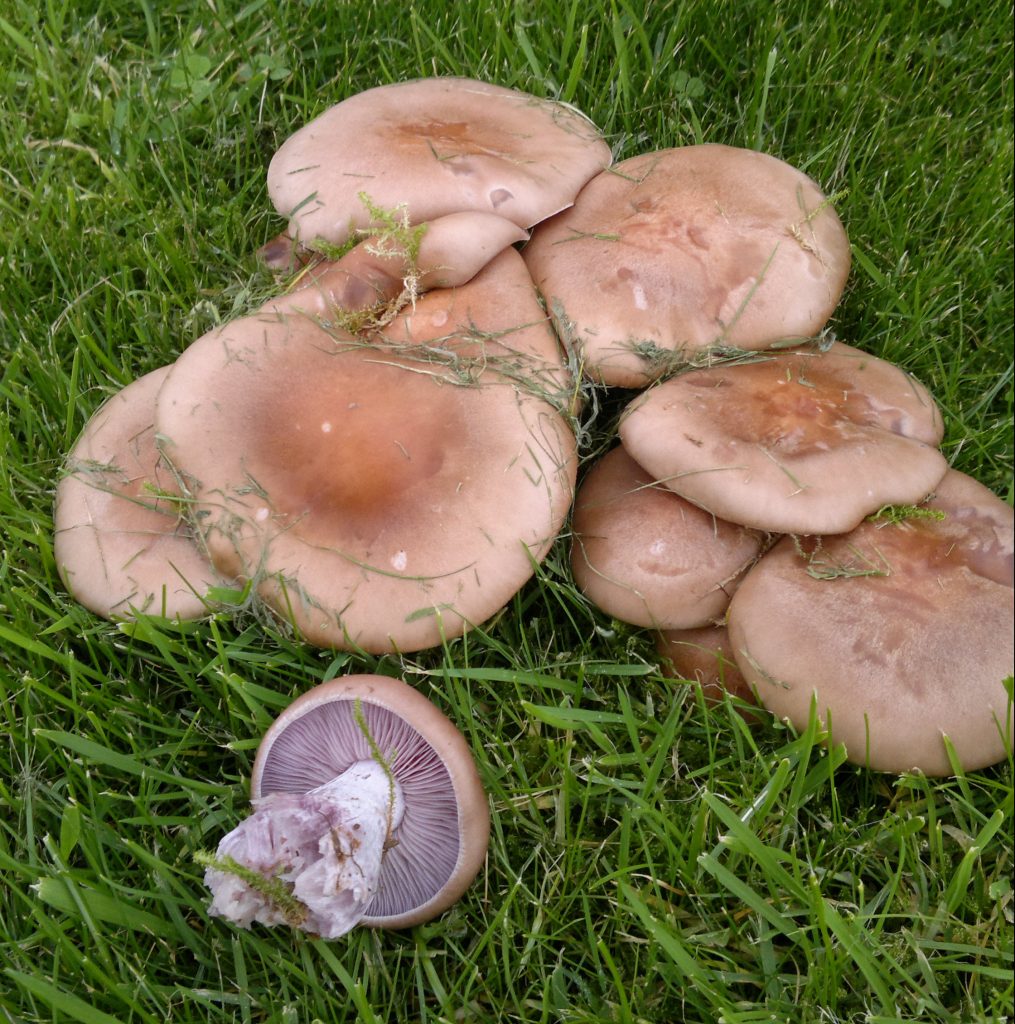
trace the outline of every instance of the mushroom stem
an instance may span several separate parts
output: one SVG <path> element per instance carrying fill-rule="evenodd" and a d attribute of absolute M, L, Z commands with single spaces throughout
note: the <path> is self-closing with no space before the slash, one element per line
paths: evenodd
<path fill-rule="evenodd" d="M 357 761 L 336 778 L 304 794 L 274 793 L 254 801 L 255 812 L 223 838 L 205 874 L 205 883 L 214 895 L 209 911 L 247 929 L 254 920 L 266 925 L 287 924 L 325 938 L 337 938 L 352 929 L 363 917 L 377 887 L 382 858 L 403 816 L 404 804 L 401 786 L 385 766 L 372 759 Z"/>

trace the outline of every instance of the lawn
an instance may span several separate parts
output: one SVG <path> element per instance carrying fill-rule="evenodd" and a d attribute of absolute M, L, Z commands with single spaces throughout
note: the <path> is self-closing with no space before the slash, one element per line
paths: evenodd
<path fill-rule="evenodd" d="M 317 650 L 250 614 L 179 625 L 152 618 L 118 626 L 92 616 L 66 595 L 52 556 L 52 502 L 64 455 L 104 397 L 167 362 L 213 325 L 252 309 L 272 285 L 253 252 L 283 226 L 266 199 L 266 163 L 287 135 L 329 105 L 370 86 L 426 75 L 466 75 L 573 103 L 599 124 L 618 159 L 663 147 L 714 141 L 766 151 L 803 169 L 832 197 L 852 242 L 853 271 L 830 328 L 838 338 L 898 363 L 927 385 L 943 409 L 948 461 L 1012 502 L 1012 22 L 1005 5 L 922 4 L 657 2 L 505 3 L 281 3 L 7 0 L 0 11 L 0 514 L 3 542 L 0 577 L 0 1019 L 13 1022 L 515 1022 L 1000 1021 L 1014 1017 L 1013 762 L 948 779 L 876 774 L 846 763 L 815 726 L 799 734 L 774 721 L 751 729 L 731 703 L 707 708 L 688 683 L 662 676 L 649 633 L 603 617 L 573 587 L 562 537 L 534 578 L 492 622 L 440 648 L 396 659 Z M 313 683 L 345 671 L 403 675 L 459 723 L 475 753 L 490 800 L 493 830 L 487 863 L 463 900 L 438 920 L 401 933 L 360 930 L 332 943 L 278 930 L 241 931 L 208 916 L 198 855 L 245 814 L 250 767 L 259 738 L 278 711 Z M 581 454 L 589 460 L 613 430 L 610 399 L 589 403 Z"/>

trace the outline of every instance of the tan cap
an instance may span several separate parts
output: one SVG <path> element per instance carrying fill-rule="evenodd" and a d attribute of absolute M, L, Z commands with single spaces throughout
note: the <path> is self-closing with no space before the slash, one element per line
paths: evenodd
<path fill-rule="evenodd" d="M 165 366 L 137 379 L 107 400 L 89 420 L 71 452 L 56 492 L 54 554 L 60 574 L 71 594 L 91 611 L 108 618 L 129 618 L 140 612 L 190 620 L 208 614 L 207 589 L 222 584 L 181 518 L 178 504 L 166 495 L 176 493 L 176 482 L 156 449 L 153 421 L 156 393 L 170 371 Z"/>
<path fill-rule="evenodd" d="M 458 635 L 498 611 L 530 577 L 563 525 L 573 494 L 576 456 L 574 434 L 552 405 L 488 369 L 464 379 L 422 353 L 369 344 L 304 317 L 274 315 L 242 318 L 199 339 L 179 357 L 159 396 L 156 420 L 164 452 L 190 482 L 210 555 L 223 571 L 256 580 L 259 595 L 314 644 L 375 652 L 416 650 Z"/>
<path fill-rule="evenodd" d="M 698 683 L 707 701 L 719 702 L 727 692 L 745 702 L 756 706 L 757 700 L 736 664 L 726 625 L 711 624 L 700 628 L 663 630 L 656 633 L 656 650 L 664 660 L 662 668 L 664 673 Z"/>
<path fill-rule="evenodd" d="M 495 213 L 526 229 L 572 203 L 583 183 L 611 163 L 611 151 L 593 124 L 571 106 L 466 78 L 426 78 L 377 87 L 352 96 L 329 109 L 287 139 L 271 161 L 268 171 L 268 192 L 278 212 L 290 220 L 290 234 L 307 243 L 319 238 L 336 244 L 344 241 L 352 230 L 371 227 L 372 216 L 360 196 L 364 193 L 375 207 L 390 210 L 405 206 L 412 224 L 469 209 Z"/>
<path fill-rule="evenodd" d="M 817 185 L 802 172 L 767 154 L 720 145 L 697 145 L 642 154 L 601 173 L 583 189 L 573 207 L 537 228 L 523 253 L 562 335 L 592 378 L 617 387 L 642 387 L 676 365 L 717 347 L 760 349 L 786 339 L 802 339 L 819 333 L 839 301 L 848 273 L 851 253 L 842 223 Z"/>
<path fill-rule="evenodd" d="M 409 306 L 383 331 L 385 339 L 400 347 L 413 348 L 447 360 L 448 368 L 466 376 L 490 368 L 564 411 L 572 412 L 577 393 L 573 375 L 564 363 L 564 355 L 522 258 L 513 248 L 503 250 L 472 279 L 461 287 L 434 289 Z"/>
<path fill-rule="evenodd" d="M 723 615 L 741 573 L 753 562 L 762 547 L 760 534 L 720 520 L 659 485 L 620 447 L 613 448 L 592 467 L 579 485 L 573 512 L 571 562 L 575 581 L 584 594 L 600 609 L 622 621 L 641 626 L 668 629 L 700 627 Z"/>
<path fill-rule="evenodd" d="M 403 232 L 412 237 L 412 252 L 404 239 L 371 237 L 364 240 L 339 259 L 315 264 L 300 275 L 291 291 L 266 303 L 261 311 L 299 311 L 325 318 L 334 318 L 337 309 L 352 312 L 377 309 L 377 321 L 384 321 L 397 312 L 397 304 L 414 300 L 419 294 L 433 288 L 449 288 L 466 283 L 504 249 L 527 238 L 527 232 L 508 220 L 491 213 L 467 212 L 446 215 Z"/>
<path fill-rule="evenodd" d="M 850 760 L 893 773 L 916 769 L 930 775 L 949 775 L 953 770 L 942 737 L 947 735 L 963 768 L 971 771 L 1009 756 L 1013 740 L 1012 705 L 1003 681 L 1013 673 L 1013 513 L 1011 507 L 971 478 L 950 470 L 923 509 L 944 517 L 914 516 L 895 523 L 890 517 L 867 521 L 847 535 L 802 540 L 784 539 L 751 570 L 733 598 L 729 612 L 730 639 L 738 665 L 766 708 L 803 730 L 808 724 L 812 700 L 834 743 L 844 743 Z"/>
<path fill-rule="evenodd" d="M 943 432 L 941 416 L 927 390 L 897 366 L 837 342 L 824 352 L 809 347 L 764 355 L 751 362 L 707 368 L 678 375 L 636 397 L 625 413 L 619 429 L 623 446 L 652 476 L 689 500 L 727 520 L 775 533 L 821 534 L 846 532 L 884 504 L 918 503 L 930 493 L 948 468 L 938 448 Z"/>
<path fill-rule="evenodd" d="M 489 833 L 488 803 L 470 750 L 459 730 L 435 705 L 403 681 L 376 675 L 352 675 L 322 683 L 299 697 L 280 714 L 263 738 L 257 752 L 251 782 L 251 797 L 256 800 L 272 793 L 304 793 L 343 773 L 353 762 L 374 758 L 379 749 L 401 789 L 405 812 L 383 856 L 378 889 L 361 921 L 363 925 L 393 928 L 408 927 L 433 918 L 453 904 L 475 878 L 485 859 Z M 362 726 L 377 746 L 373 750 Z"/>

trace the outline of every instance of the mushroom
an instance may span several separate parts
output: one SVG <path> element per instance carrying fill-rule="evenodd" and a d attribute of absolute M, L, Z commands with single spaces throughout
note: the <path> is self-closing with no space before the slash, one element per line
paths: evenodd
<path fill-rule="evenodd" d="M 742 527 L 720 520 L 658 484 L 618 445 L 601 458 L 585 476 L 578 489 L 573 513 L 571 563 L 576 583 L 597 607 L 623 622 L 660 629 L 684 629 L 699 627 L 724 614 L 739 576 L 753 562 L 761 548 L 762 536 Z"/>
<path fill-rule="evenodd" d="M 525 229 L 571 204 L 582 185 L 612 161 L 610 149 L 591 122 L 571 106 L 474 80 L 448 77 L 423 79 L 377 87 L 352 96 L 329 109 L 287 139 L 274 156 L 268 168 L 268 192 L 278 212 L 289 219 L 289 234 L 307 244 L 319 239 L 339 245 L 355 230 L 371 228 L 374 219 L 358 197 L 365 190 L 374 206 L 390 210 L 405 203 L 412 224 L 468 209 L 498 214 Z"/>
<path fill-rule="evenodd" d="M 325 938 L 336 938 L 358 924 L 401 929 L 435 918 L 459 899 L 478 873 L 486 855 L 490 816 L 482 785 L 467 743 L 450 720 L 422 695 L 402 681 L 378 675 L 353 675 L 320 684 L 296 699 L 269 728 L 257 751 L 250 785 L 254 813 L 223 839 L 204 876 L 214 896 L 209 911 L 247 928 L 254 921 L 269 925 L 285 923 Z"/>
<path fill-rule="evenodd" d="M 808 539 L 784 538 L 748 573 L 731 602 L 728 616 L 730 640 L 738 666 L 766 708 L 803 729 L 813 710 L 829 731 L 830 743 L 844 743 L 849 760 L 891 773 L 918 770 L 930 775 L 951 775 L 955 769 L 942 737 L 947 737 L 963 770 L 977 769 L 1010 756 L 1013 738 L 1012 701 L 1003 681 L 1013 673 L 1013 513 L 1011 507 L 966 475 L 950 470 L 925 505 L 877 514 L 846 535 Z"/>
<path fill-rule="evenodd" d="M 415 300 L 418 294 L 435 287 L 446 288 L 464 284 L 503 249 L 528 237 L 526 232 L 510 221 L 493 213 L 468 212 L 451 214 L 414 227 L 401 222 L 389 235 L 365 239 L 340 258 L 307 269 L 298 279 L 296 288 L 262 306 L 262 312 L 298 311 L 334 320 L 341 310 L 351 313 L 372 312 L 372 318 L 345 318 L 345 321 L 388 322 L 405 302 Z"/>
<path fill-rule="evenodd" d="M 726 626 L 715 623 L 692 629 L 669 629 L 658 631 L 655 637 L 657 653 L 664 659 L 662 669 L 665 674 L 696 682 L 700 686 L 706 700 L 714 703 L 722 700 L 724 694 L 729 693 L 747 703 L 757 705 L 756 697 L 737 665 Z"/>
<path fill-rule="evenodd" d="M 474 367 L 465 375 L 430 352 L 356 338 L 301 315 L 243 317 L 197 340 L 179 357 L 158 398 L 156 420 L 164 452 L 189 485 L 193 511 L 214 562 L 226 574 L 254 580 L 259 595 L 313 644 L 374 652 L 419 650 L 460 634 L 498 611 L 528 579 L 562 527 L 573 495 L 576 462 L 575 437 L 563 416 L 547 401 L 492 370 Z"/>
<path fill-rule="evenodd" d="M 926 389 L 898 367 L 845 344 L 834 343 L 825 352 L 809 347 L 767 354 L 749 362 L 711 367 L 678 375 L 643 393 L 626 409 L 618 431 L 625 448 L 655 479 L 724 520 L 775 533 L 823 534 L 848 532 L 884 504 L 916 504 L 931 492 L 947 470 L 947 462 L 937 447 L 944 433 L 940 413 Z"/>
<path fill-rule="evenodd" d="M 137 379 L 108 399 L 89 420 L 69 456 L 65 474 L 57 484 L 54 517 L 54 556 L 62 579 L 72 595 L 93 612 L 107 618 L 130 618 L 141 612 L 181 619 L 195 619 L 209 613 L 206 590 L 221 583 L 181 516 L 175 480 L 157 452 L 153 422 L 156 395 L 170 369 L 164 366 Z"/>
<path fill-rule="evenodd" d="M 473 278 L 459 288 L 434 288 L 382 329 L 384 338 L 400 348 L 429 352 L 466 374 L 487 368 L 513 380 L 517 385 L 550 402 L 561 411 L 574 413 L 578 395 L 573 376 L 565 364 L 562 350 L 524 262 L 516 250 L 507 247 Z"/>
<path fill-rule="evenodd" d="M 763 349 L 781 341 L 811 337 L 822 329 L 837 304 L 849 272 L 850 252 L 845 231 L 826 197 L 808 176 L 777 158 L 759 152 L 720 145 L 698 145 L 641 154 L 604 171 L 586 185 L 571 208 L 536 228 L 523 254 L 563 336 L 590 378 L 618 387 L 643 387 L 673 366 L 718 348 Z"/>

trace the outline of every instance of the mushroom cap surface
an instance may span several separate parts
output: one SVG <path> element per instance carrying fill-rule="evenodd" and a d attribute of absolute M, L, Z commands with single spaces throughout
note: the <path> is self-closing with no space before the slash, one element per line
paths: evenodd
<path fill-rule="evenodd" d="M 814 336 L 825 325 L 841 295 L 850 266 L 850 251 L 843 225 L 817 185 L 808 176 L 777 158 L 751 150 L 706 143 L 634 156 L 599 174 L 584 187 L 573 207 L 537 227 L 523 253 L 566 342 L 576 349 L 588 375 L 611 386 L 643 387 L 676 363 L 721 345 L 760 350 L 780 341 Z"/>
<path fill-rule="evenodd" d="M 691 371 L 671 378 L 637 397 L 626 410 L 618 431 L 625 449 L 657 480 L 723 519 L 774 533 L 822 534 L 847 532 L 882 505 L 919 503 L 933 490 L 948 468 L 938 446 L 944 432 L 940 412 L 927 390 L 899 367 L 842 343 L 834 343 L 825 353 L 809 347 L 764 354 L 755 361 Z"/>
<path fill-rule="evenodd" d="M 455 287 L 467 282 L 505 248 L 528 237 L 527 233 L 512 222 L 495 214 L 470 211 L 446 215 L 416 227 L 421 233 L 416 254 L 408 253 L 405 243 L 388 239 L 367 238 L 337 260 L 324 261 L 303 273 L 293 289 L 263 305 L 262 311 L 303 312 L 309 315 L 333 318 L 336 309 L 354 311 L 394 302 L 410 287 L 414 290 L 408 299 L 430 289 Z"/>
<path fill-rule="evenodd" d="M 869 520 L 847 535 L 795 541 L 786 537 L 751 569 L 732 600 L 728 618 L 731 644 L 739 667 L 765 707 L 802 729 L 807 726 L 813 697 L 818 717 L 827 724 L 832 743 L 844 743 L 851 761 L 894 773 L 917 769 L 931 776 L 953 773 L 941 735 L 948 735 L 962 767 L 971 771 L 1007 757 L 1013 738 L 1012 708 L 1002 681 L 1013 673 L 1013 509 L 983 486 L 959 472 L 949 471 L 924 508 L 944 513 L 944 518 L 910 517 L 900 522 Z"/>
<path fill-rule="evenodd" d="M 375 756 L 357 717 L 361 719 L 401 787 L 405 808 L 401 823 L 391 837 L 397 842 L 384 853 L 378 889 L 361 924 L 400 929 L 431 919 L 452 905 L 472 882 L 484 862 L 489 836 L 489 807 L 471 752 L 459 730 L 435 705 L 403 681 L 376 675 L 352 675 L 322 683 L 301 695 L 281 713 L 264 736 L 256 754 L 251 781 L 252 800 L 275 792 L 303 794 L 341 774 L 352 764 Z"/>
<path fill-rule="evenodd" d="M 702 627 L 687 629 L 667 629 L 656 633 L 656 650 L 664 660 L 663 673 L 699 683 L 706 700 L 714 702 L 721 701 L 726 692 L 750 704 L 757 705 L 755 696 L 736 663 L 726 625 L 711 624 Z"/>
<path fill-rule="evenodd" d="M 573 495 L 576 455 L 574 434 L 552 406 L 489 370 L 462 380 L 426 352 L 368 343 L 302 316 L 255 315 L 237 320 L 199 339 L 179 357 L 158 398 L 157 421 L 163 451 L 189 483 L 209 553 L 223 572 L 255 580 L 259 595 L 313 644 L 374 652 L 419 650 L 458 635 L 499 610 L 529 578 L 561 528 Z"/>
<path fill-rule="evenodd" d="M 576 393 L 575 383 L 552 325 L 540 303 L 529 272 L 517 251 L 509 247 L 497 255 L 467 283 L 455 288 L 434 288 L 404 310 L 383 331 L 384 338 L 398 346 L 425 347 L 436 355 L 445 352 L 448 366 L 467 374 L 486 368 L 497 372 L 564 411 L 572 411 Z"/>
<path fill-rule="evenodd" d="M 176 482 L 157 451 L 153 423 L 156 395 L 171 368 L 164 366 L 133 381 L 110 398 L 91 416 L 68 457 L 66 472 L 57 485 L 54 518 L 54 556 L 63 581 L 73 596 L 91 611 L 107 618 L 131 618 L 137 611 L 181 619 L 195 619 L 210 612 L 204 596 L 208 589 L 221 583 L 168 494 L 176 493 Z"/>
<path fill-rule="evenodd" d="M 376 87 L 352 96 L 325 111 L 286 140 L 268 165 L 268 194 L 280 214 L 290 219 L 290 233 L 307 244 L 318 238 L 337 244 L 344 241 L 352 230 L 370 227 L 372 216 L 359 194 L 366 194 L 373 205 L 387 211 L 405 205 L 411 224 L 466 210 L 493 212 L 526 229 L 572 203 L 582 185 L 611 162 L 611 151 L 594 125 L 574 108 L 514 90 L 464 78 L 438 77 Z"/>
<path fill-rule="evenodd" d="M 738 577 L 759 554 L 762 537 L 746 528 L 722 521 L 658 484 L 619 445 L 607 453 L 591 468 L 578 487 L 572 519 L 571 565 L 577 585 L 597 607 L 623 622 L 660 629 L 686 629 L 703 626 L 724 614 Z"/>

